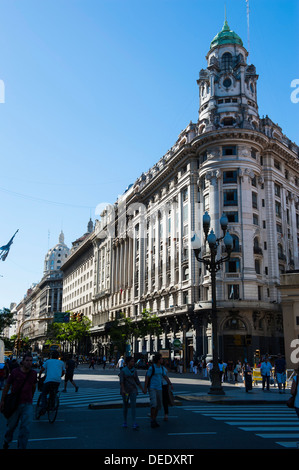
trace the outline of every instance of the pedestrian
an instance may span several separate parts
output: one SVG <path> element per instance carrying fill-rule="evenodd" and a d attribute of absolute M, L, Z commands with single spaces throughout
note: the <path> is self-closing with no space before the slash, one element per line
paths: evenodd
<path fill-rule="evenodd" d="M 123 356 L 121 356 L 117 363 L 117 366 L 116 367 L 120 369 L 121 371 L 124 366 L 125 362 Z"/>
<path fill-rule="evenodd" d="M 212 380 L 211 377 L 211 371 L 213 367 L 213 362 L 214 361 L 210 360 L 207 365 L 207 374 L 210 381 Z"/>
<path fill-rule="evenodd" d="M 235 366 L 234 371 L 235 380 L 235 384 L 238 383 L 239 383 L 239 379 L 242 369 L 242 367 L 240 361 L 238 360 Z"/>
<path fill-rule="evenodd" d="M 149 388 L 150 401 L 151 413 L 151 427 L 155 428 L 159 427 L 157 420 L 158 411 L 161 409 L 162 401 L 162 390 L 163 376 L 170 387 L 173 388 L 173 387 L 161 364 L 162 357 L 161 354 L 156 354 L 153 359 L 153 364 L 149 368 L 146 374 L 145 380 L 144 393 L 146 393 Z"/>
<path fill-rule="evenodd" d="M 76 367 L 76 362 L 74 358 L 70 358 L 66 361 L 65 368 L 66 372 L 65 373 L 65 377 L 63 393 L 67 391 L 67 386 L 68 380 L 74 387 L 76 392 L 78 392 L 78 388 L 79 388 L 76 384 L 73 379 L 74 373 L 74 371 Z"/>
<path fill-rule="evenodd" d="M 294 406 L 296 413 L 299 419 L 299 388 L 298 384 L 299 380 L 299 369 L 298 367 L 295 371 L 295 373 L 292 384 L 291 389 L 291 396 L 292 394 L 295 398 L 294 402 Z M 299 442 L 297 442 L 297 448 L 299 448 Z"/>
<path fill-rule="evenodd" d="M 90 368 L 94 369 L 94 366 L 95 362 L 94 357 L 91 357 L 90 360 L 89 370 Z"/>
<path fill-rule="evenodd" d="M 261 371 L 262 379 L 262 389 L 264 392 L 265 384 L 268 392 L 270 389 L 270 381 L 272 366 L 267 356 L 266 356 L 261 364 L 260 371 Z"/>
<path fill-rule="evenodd" d="M 135 363 L 134 358 L 129 356 L 130 357 L 126 357 L 125 364 L 122 368 L 119 375 L 120 379 L 120 392 L 122 396 L 123 400 L 123 412 L 124 422 L 123 427 L 127 428 L 127 418 L 129 402 L 131 406 L 132 421 L 134 430 L 137 430 L 139 427 L 136 422 L 136 402 L 138 391 L 139 386 L 144 394 L 144 390 L 142 386 L 135 367 Z"/>
<path fill-rule="evenodd" d="M 164 359 L 161 360 L 161 365 L 163 369 L 163 373 L 162 392 L 162 401 L 164 413 L 164 421 L 168 421 L 169 407 L 170 402 L 169 397 L 169 385 L 164 377 L 167 376 L 167 371 L 168 373 Z"/>
<path fill-rule="evenodd" d="M 234 382 L 234 364 L 232 360 L 228 360 L 227 367 L 227 377 L 229 382 Z"/>
<path fill-rule="evenodd" d="M 12 393 L 18 393 L 18 405 L 16 409 L 7 420 L 7 428 L 4 439 L 3 449 L 8 449 L 13 437 L 14 432 L 20 422 L 20 426 L 18 438 L 18 449 L 26 449 L 29 437 L 33 414 L 33 407 L 32 403 L 37 381 L 37 375 L 36 371 L 32 369 L 32 356 L 28 353 L 24 355 L 20 366 L 14 369 L 9 376 L 1 396 L 0 408 L 2 412 L 4 409 L 4 400 L 11 387 Z"/>
<path fill-rule="evenodd" d="M 222 382 L 223 384 L 225 375 L 226 371 L 226 368 L 227 364 L 222 361 L 224 360 L 220 360 L 218 364 L 220 373 L 221 382 Z"/>
<path fill-rule="evenodd" d="M 105 370 L 106 366 L 106 356 L 104 355 L 102 360 L 103 362 L 103 370 Z"/>
<path fill-rule="evenodd" d="M 246 358 L 244 361 L 244 363 L 243 370 L 245 386 L 245 391 L 247 392 L 251 390 L 252 390 L 252 370 Z"/>
<path fill-rule="evenodd" d="M 283 358 L 281 354 L 278 354 L 278 356 L 276 360 L 274 365 L 275 367 L 275 376 L 278 384 L 279 392 L 280 393 L 285 393 L 286 381 L 286 362 L 284 356 Z"/>
<path fill-rule="evenodd" d="M 193 373 L 194 371 L 194 361 L 192 360 L 190 360 L 189 367 L 190 365 L 190 370 L 189 368 L 190 373 Z"/>
<path fill-rule="evenodd" d="M 207 378 L 207 365 L 205 357 L 202 361 L 202 378 Z"/>

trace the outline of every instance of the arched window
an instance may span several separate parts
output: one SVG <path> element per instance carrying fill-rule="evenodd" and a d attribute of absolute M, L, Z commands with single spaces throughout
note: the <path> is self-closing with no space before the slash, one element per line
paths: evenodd
<path fill-rule="evenodd" d="M 222 69 L 226 70 L 230 70 L 232 67 L 232 55 L 228 52 L 227 52 L 223 54 L 221 60 L 221 65 Z"/>
<path fill-rule="evenodd" d="M 231 318 L 227 320 L 224 326 L 223 330 L 246 330 L 246 326 L 243 321 L 237 318 Z"/>
<path fill-rule="evenodd" d="M 231 235 L 233 239 L 233 250 L 231 251 L 236 252 L 240 252 L 239 237 L 236 235 L 233 234 Z"/>

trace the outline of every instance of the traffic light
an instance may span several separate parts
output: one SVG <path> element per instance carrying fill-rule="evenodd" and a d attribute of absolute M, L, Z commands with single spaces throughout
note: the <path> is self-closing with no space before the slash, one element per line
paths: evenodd
<path fill-rule="evenodd" d="M 255 355 L 257 358 L 260 357 L 260 351 L 261 350 L 257 349 L 256 348 Z"/>
<path fill-rule="evenodd" d="M 71 321 L 76 321 L 77 315 L 76 313 L 72 312 L 71 315 Z"/>
<path fill-rule="evenodd" d="M 78 322 L 82 322 L 83 317 L 83 313 L 78 313 L 77 316 L 77 320 Z"/>

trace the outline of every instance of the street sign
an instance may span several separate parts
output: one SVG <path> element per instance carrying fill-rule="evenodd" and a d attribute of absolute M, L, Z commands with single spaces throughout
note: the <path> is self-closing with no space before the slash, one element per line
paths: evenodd
<path fill-rule="evenodd" d="M 174 339 L 173 343 L 173 347 L 178 348 L 182 347 L 181 346 L 181 341 L 178 339 Z"/>
<path fill-rule="evenodd" d="M 69 316 L 70 316 L 69 312 L 54 312 L 54 323 L 68 323 L 69 321 Z"/>

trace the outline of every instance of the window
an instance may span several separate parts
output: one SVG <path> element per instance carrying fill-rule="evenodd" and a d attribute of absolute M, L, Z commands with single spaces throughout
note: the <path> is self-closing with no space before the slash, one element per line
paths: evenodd
<path fill-rule="evenodd" d="M 251 157 L 255 159 L 257 158 L 257 151 L 255 149 L 251 148 Z"/>
<path fill-rule="evenodd" d="M 237 189 L 232 189 L 230 190 L 224 190 L 224 206 L 237 206 L 238 204 L 238 198 Z"/>
<path fill-rule="evenodd" d="M 223 174 L 223 184 L 226 184 L 237 183 L 237 171 L 224 171 Z"/>
<path fill-rule="evenodd" d="M 238 300 L 239 298 L 239 285 L 237 284 L 229 284 L 228 287 L 228 298 L 231 299 Z"/>
<path fill-rule="evenodd" d="M 277 231 L 278 233 L 282 233 L 282 226 L 280 224 L 276 224 Z"/>
<path fill-rule="evenodd" d="M 278 160 L 274 160 L 274 167 L 279 170 L 281 169 L 281 166 L 279 161 Z"/>
<path fill-rule="evenodd" d="M 275 208 L 276 216 L 281 218 L 281 204 L 279 202 L 275 201 Z"/>
<path fill-rule="evenodd" d="M 187 267 L 183 269 L 183 280 L 185 281 L 189 279 L 189 268 Z"/>
<path fill-rule="evenodd" d="M 232 251 L 235 252 L 240 252 L 239 237 L 233 234 L 231 235 L 233 239 L 233 247 Z"/>
<path fill-rule="evenodd" d="M 230 155 L 228 156 L 232 155 L 236 155 L 237 154 L 236 147 L 237 146 L 223 146 L 222 151 L 222 155 L 225 156 Z"/>
<path fill-rule="evenodd" d="M 257 193 L 253 192 L 252 193 L 252 207 L 256 209 L 258 208 L 257 197 Z"/>
<path fill-rule="evenodd" d="M 226 77 L 223 81 L 223 85 L 225 88 L 229 88 L 232 84 L 232 82 L 230 78 L 228 77 Z"/>
<path fill-rule="evenodd" d="M 233 211 L 229 212 L 225 212 L 226 215 L 228 219 L 228 222 L 231 223 L 233 222 L 238 223 L 238 212 L 236 211 Z"/>
<path fill-rule="evenodd" d="M 230 260 L 226 262 L 226 272 L 229 273 L 235 273 L 240 272 L 240 262 L 239 258 L 230 258 Z"/>
<path fill-rule="evenodd" d="M 275 183 L 274 186 L 274 190 L 275 196 L 280 197 L 281 195 L 281 189 L 280 185 L 279 185 Z"/>
<path fill-rule="evenodd" d="M 223 54 L 221 60 L 221 65 L 224 70 L 230 70 L 232 67 L 232 55 L 228 52 L 227 52 Z"/>
<path fill-rule="evenodd" d="M 188 199 L 188 188 L 184 188 L 182 191 L 182 200 L 185 201 Z"/>
<path fill-rule="evenodd" d="M 259 225 L 259 219 L 257 214 L 253 214 L 253 224 L 255 225 Z"/>

